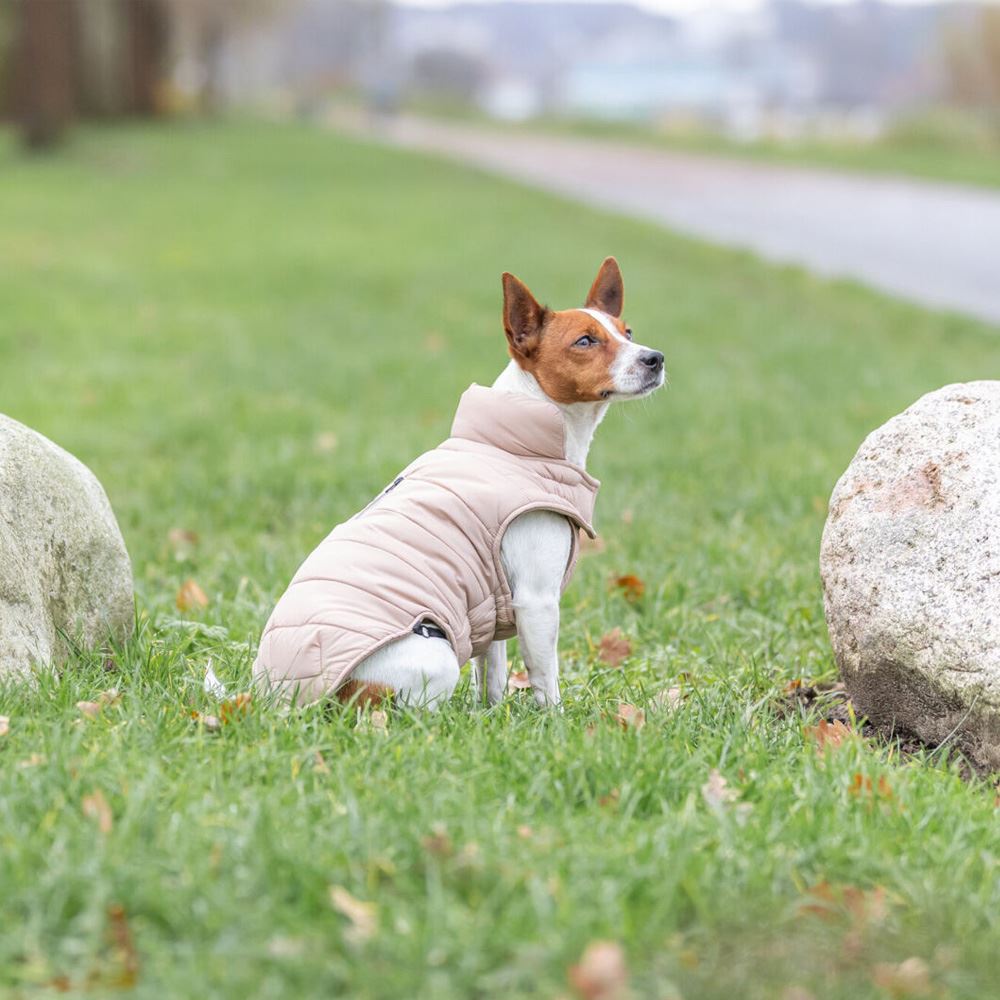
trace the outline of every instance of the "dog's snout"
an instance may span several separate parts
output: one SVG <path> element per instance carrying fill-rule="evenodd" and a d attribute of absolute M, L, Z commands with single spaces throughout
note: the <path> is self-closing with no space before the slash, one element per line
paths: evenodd
<path fill-rule="evenodd" d="M 655 372 L 662 370 L 664 363 L 664 357 L 662 353 L 657 351 L 646 351 L 639 358 L 640 363 Z"/>

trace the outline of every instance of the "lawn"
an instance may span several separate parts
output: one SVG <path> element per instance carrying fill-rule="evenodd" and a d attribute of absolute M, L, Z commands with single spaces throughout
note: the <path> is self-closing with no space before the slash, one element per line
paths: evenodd
<path fill-rule="evenodd" d="M 0 739 L 0 996 L 76 995 L 197 998 L 574 996 L 567 971 L 594 940 L 622 945 L 635 998 L 980 997 L 995 995 L 1000 968 L 994 924 L 1000 905 L 996 795 L 987 781 L 963 781 L 948 751 L 906 758 L 891 744 L 851 739 L 821 755 L 807 732 L 817 717 L 787 703 L 785 685 L 835 678 L 821 607 L 816 555 L 829 491 L 865 434 L 924 392 L 950 381 L 992 376 L 1000 364 L 998 331 L 721 250 L 438 162 L 295 127 L 240 125 L 82 132 L 57 158 L 29 162 L 6 139 L 0 149 L 0 408 L 76 453 L 103 480 L 135 563 L 138 630 L 112 660 L 82 656 L 35 689 L 0 693 L 11 731 Z M 457 396 L 472 381 L 489 382 L 503 365 L 499 273 L 510 268 L 554 305 L 578 304 L 604 254 L 623 263 L 628 318 L 639 339 L 666 352 L 671 387 L 607 418 L 588 466 L 604 482 L 596 514 L 605 549 L 586 555 L 562 605 L 563 714 L 537 712 L 522 691 L 494 710 L 472 709 L 466 688 L 439 714 L 389 713 L 385 729 L 340 710 L 284 713 L 259 701 L 214 733 L 192 721 L 191 711 L 219 713 L 200 686 L 208 661 L 235 692 L 247 687 L 254 642 L 272 604 L 307 551 L 418 453 L 446 436 Z M 633 647 L 621 668 L 600 661 L 599 639 L 617 626 Z M 192 577 L 209 597 L 207 608 L 179 613 L 174 595 Z M 112 687 L 121 697 L 92 720 L 74 707 Z M 644 727 L 624 729 L 613 719 L 621 701 L 647 710 Z M 638 601 L 607 582 L 626 573 L 646 583 Z"/>

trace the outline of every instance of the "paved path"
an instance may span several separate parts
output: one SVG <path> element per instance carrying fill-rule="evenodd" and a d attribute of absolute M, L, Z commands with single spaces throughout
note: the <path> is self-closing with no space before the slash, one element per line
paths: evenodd
<path fill-rule="evenodd" d="M 581 139 L 506 132 L 404 116 L 382 126 L 376 134 L 386 142 L 441 154 L 570 197 L 649 220 L 723 244 L 747 248 L 775 261 L 797 263 L 823 275 L 845 276 L 926 305 L 951 309 L 1000 324 L 1000 192 L 940 183 L 803 168 L 794 168 Z M 361 128 L 357 121 L 335 120 L 336 127 Z"/>

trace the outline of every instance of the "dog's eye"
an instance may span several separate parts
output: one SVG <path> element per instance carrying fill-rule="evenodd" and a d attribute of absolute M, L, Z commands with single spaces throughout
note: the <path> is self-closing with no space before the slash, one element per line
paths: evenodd
<path fill-rule="evenodd" d="M 630 341 L 633 339 L 632 328 L 626 327 L 624 332 L 627 339 Z"/>
<path fill-rule="evenodd" d="M 593 337 L 589 335 L 584 335 L 574 342 L 573 346 L 584 347 L 588 347 L 599 342 Z"/>

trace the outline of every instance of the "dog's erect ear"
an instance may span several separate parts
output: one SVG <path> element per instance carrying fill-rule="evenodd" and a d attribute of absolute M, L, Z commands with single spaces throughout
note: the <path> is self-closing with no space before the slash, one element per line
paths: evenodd
<path fill-rule="evenodd" d="M 512 354 L 525 358 L 530 358 L 538 346 L 547 311 L 544 307 L 540 305 L 526 286 L 512 274 L 504 272 L 502 278 L 504 296 L 503 313 L 504 326 Z"/>
<path fill-rule="evenodd" d="M 597 309 L 613 317 L 620 317 L 622 312 L 624 295 L 623 280 L 620 268 L 615 258 L 609 256 L 603 262 L 587 296 L 585 307 Z"/>

